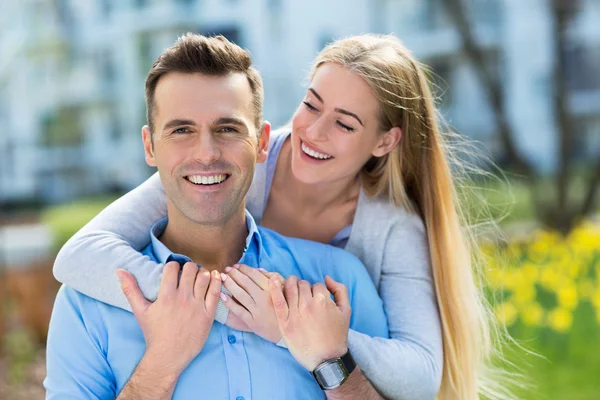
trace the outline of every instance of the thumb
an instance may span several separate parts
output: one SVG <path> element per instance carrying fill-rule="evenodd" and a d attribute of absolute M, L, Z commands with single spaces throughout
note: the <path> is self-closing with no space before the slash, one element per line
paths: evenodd
<path fill-rule="evenodd" d="M 122 269 L 117 269 L 116 274 L 120 281 L 122 290 L 128 301 L 131 307 L 133 312 L 136 317 L 146 311 L 146 309 L 150 306 L 150 302 L 146 300 L 138 286 L 136 279 L 128 272 Z"/>
<path fill-rule="evenodd" d="M 271 297 L 272 302 L 274 306 L 275 311 L 278 322 L 280 324 L 284 322 L 288 319 L 289 310 L 287 302 L 283 294 L 281 283 L 278 276 L 272 276 L 269 280 L 269 289 Z"/>
<path fill-rule="evenodd" d="M 335 280 L 328 276 L 326 276 L 325 281 L 327 288 L 331 293 L 334 297 L 335 304 L 342 310 L 347 311 L 351 309 L 349 300 L 348 291 L 347 287 L 343 284 L 335 281 Z"/>

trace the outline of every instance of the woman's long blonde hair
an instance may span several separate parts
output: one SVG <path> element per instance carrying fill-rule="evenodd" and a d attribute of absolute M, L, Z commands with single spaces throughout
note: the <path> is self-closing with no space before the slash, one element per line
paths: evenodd
<path fill-rule="evenodd" d="M 387 196 L 393 204 L 420 214 L 426 226 L 436 294 L 442 322 L 444 358 L 442 381 L 438 399 L 466 400 L 478 399 L 480 394 L 490 398 L 503 397 L 494 394 L 495 389 L 487 386 L 484 372 L 492 349 L 490 314 L 480 287 L 480 275 L 472 258 L 476 248 L 474 241 L 466 228 L 457 196 L 451 165 L 451 155 L 441 131 L 433 95 L 423 69 L 398 38 L 390 35 L 361 35 L 333 42 L 318 55 L 313 66 L 312 75 L 323 63 L 334 63 L 356 73 L 368 83 L 380 103 L 380 129 L 385 132 L 393 127 L 402 128 L 402 139 L 393 151 L 386 156 L 372 159 L 361 171 L 363 188 L 369 196 Z"/>

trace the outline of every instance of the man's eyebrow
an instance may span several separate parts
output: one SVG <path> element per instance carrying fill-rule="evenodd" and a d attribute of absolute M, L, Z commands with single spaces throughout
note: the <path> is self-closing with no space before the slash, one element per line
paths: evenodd
<path fill-rule="evenodd" d="M 233 117 L 221 117 L 214 121 L 214 125 L 224 125 L 228 124 L 233 125 L 237 125 L 242 127 L 246 127 L 246 124 L 244 120 L 239 118 Z"/>
<path fill-rule="evenodd" d="M 336 108 L 335 111 L 339 113 L 347 115 L 353 117 L 364 127 L 364 125 L 361 119 L 355 114 L 349 111 L 342 109 Z"/>
<path fill-rule="evenodd" d="M 186 126 L 184 125 L 194 126 L 196 125 L 194 121 L 190 120 L 182 119 L 174 119 L 169 121 L 163 126 L 163 130 L 180 126 Z"/>
<path fill-rule="evenodd" d="M 352 117 L 355 118 L 364 128 L 364 124 L 360 118 L 355 114 L 349 111 L 342 109 L 336 108 L 335 111 Z M 313 93 L 313 94 L 320 102 L 324 103 L 323 99 L 322 98 L 313 88 L 309 88 L 309 91 Z"/>

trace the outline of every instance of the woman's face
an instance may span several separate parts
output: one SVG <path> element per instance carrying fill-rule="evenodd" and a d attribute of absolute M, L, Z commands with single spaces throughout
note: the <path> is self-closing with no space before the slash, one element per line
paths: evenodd
<path fill-rule="evenodd" d="M 387 143 L 389 148 L 389 141 L 384 138 L 389 135 L 380 133 L 378 121 L 378 101 L 367 83 L 358 75 L 336 64 L 326 63 L 318 68 L 303 101 L 293 116 L 292 125 L 292 170 L 296 178 L 305 183 L 329 183 L 355 177 L 371 157 L 384 155 L 392 149 L 383 149 Z"/>

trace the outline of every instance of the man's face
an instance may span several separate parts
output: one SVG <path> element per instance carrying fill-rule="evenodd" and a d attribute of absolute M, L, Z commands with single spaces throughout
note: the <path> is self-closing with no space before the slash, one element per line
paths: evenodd
<path fill-rule="evenodd" d="M 146 159 L 148 165 L 157 167 L 170 204 L 169 213 L 176 212 L 199 224 L 208 225 L 222 225 L 245 206 L 245 197 L 252 180 L 256 162 L 264 162 L 266 158 L 270 127 L 266 122 L 261 133 L 255 128 L 251 88 L 244 74 L 236 73 L 225 76 L 212 76 L 171 72 L 161 77 L 155 91 L 154 138 L 146 125 L 142 130 Z"/>

